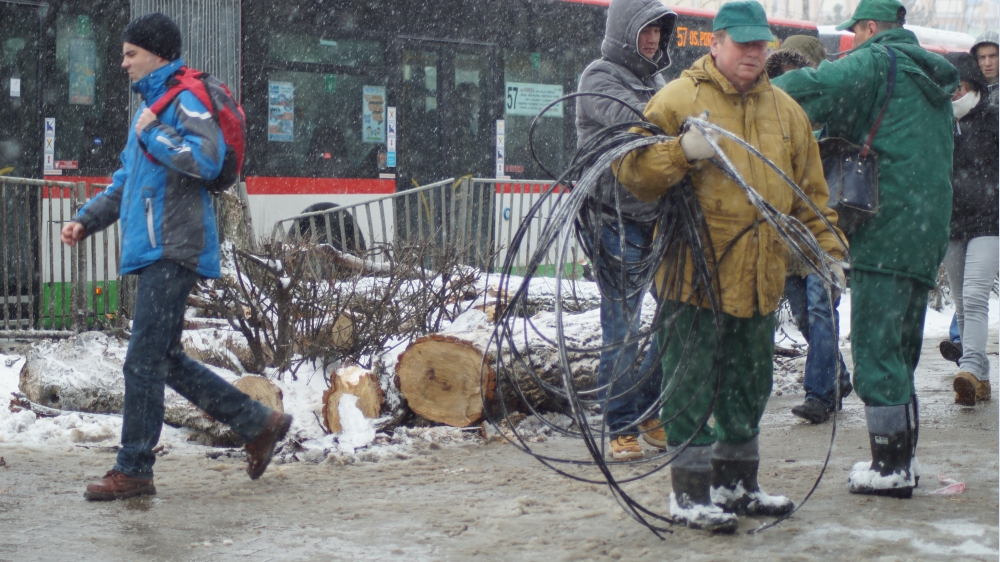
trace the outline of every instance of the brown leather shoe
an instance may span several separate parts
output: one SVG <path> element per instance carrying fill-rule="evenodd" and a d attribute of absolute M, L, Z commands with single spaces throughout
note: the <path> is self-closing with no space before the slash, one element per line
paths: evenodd
<path fill-rule="evenodd" d="M 272 411 L 262 434 L 254 441 L 245 445 L 248 462 L 247 472 L 252 480 L 256 480 L 263 474 L 270 462 L 277 442 L 284 438 L 290 427 L 293 418 L 289 415 Z"/>
<path fill-rule="evenodd" d="M 88 484 L 84 495 L 87 500 L 96 501 L 108 501 L 142 495 L 156 495 L 156 490 L 151 477 L 147 479 L 130 477 L 116 470 L 111 470 L 99 481 Z"/>
<path fill-rule="evenodd" d="M 615 461 L 640 459 L 644 457 L 644 453 L 635 436 L 627 435 L 623 435 L 617 437 L 611 441 L 612 457 Z"/>
<path fill-rule="evenodd" d="M 979 381 L 972 373 L 961 371 L 956 374 L 953 384 L 953 388 L 956 392 L 955 399 L 956 404 L 964 406 L 975 406 L 978 401 L 983 401 L 990 400 L 991 392 L 990 381 Z"/>
<path fill-rule="evenodd" d="M 662 451 L 666 449 L 667 444 L 665 431 L 659 418 L 651 418 L 639 424 L 639 429 L 642 437 L 648 444 Z"/>

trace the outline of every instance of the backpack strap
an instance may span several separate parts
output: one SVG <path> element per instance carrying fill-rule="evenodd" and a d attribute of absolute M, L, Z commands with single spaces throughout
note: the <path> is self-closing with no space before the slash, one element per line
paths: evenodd
<path fill-rule="evenodd" d="M 183 65 L 167 80 L 168 90 L 152 105 L 147 108 L 158 117 L 167 106 L 171 103 L 184 91 L 192 93 L 207 109 L 213 116 L 217 118 L 215 109 L 208 94 L 207 89 L 203 81 L 205 75 L 202 71 L 193 70 Z M 139 145 L 145 155 L 150 161 L 155 162 L 154 158 L 150 155 L 140 139 Z"/>
<path fill-rule="evenodd" d="M 888 83 L 886 97 L 878 116 L 865 142 L 860 155 L 863 158 L 867 156 L 870 150 L 874 138 L 882 120 L 894 88 L 896 77 L 896 58 L 892 48 L 886 47 L 890 60 L 890 71 L 888 79 Z"/>
<path fill-rule="evenodd" d="M 182 66 L 175 73 L 167 82 L 168 86 L 167 90 L 149 109 L 158 116 L 163 110 L 168 105 L 183 91 L 187 89 L 179 78 L 184 76 L 188 72 L 188 67 Z"/>

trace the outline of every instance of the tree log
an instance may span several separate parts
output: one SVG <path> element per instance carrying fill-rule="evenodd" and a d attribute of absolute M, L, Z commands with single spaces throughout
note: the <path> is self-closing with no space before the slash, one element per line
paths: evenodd
<path fill-rule="evenodd" d="M 432 334 L 417 339 L 400 355 L 397 367 L 401 391 L 411 409 L 423 418 L 457 427 L 465 427 L 481 419 L 483 415 L 483 401 L 480 393 L 485 385 L 489 399 L 495 386 L 495 374 L 489 362 L 483 364 L 485 345 L 476 343 L 473 339 L 466 339 L 440 334 Z"/>
<path fill-rule="evenodd" d="M 34 405 L 56 410 L 120 415 L 123 407 L 124 385 L 122 370 L 127 346 L 115 339 L 99 332 L 84 332 L 63 340 L 39 342 L 29 351 L 19 378 L 19 389 L 32 404 L 32 411 L 39 411 Z M 240 440 L 226 425 L 206 419 L 202 411 L 168 387 L 164 396 L 164 422 L 175 427 L 185 427 L 201 432 L 198 439 L 206 444 L 227 446 L 240 444 Z M 235 380 L 234 375 L 226 380 Z"/>
<path fill-rule="evenodd" d="M 334 322 L 325 324 L 314 330 L 306 330 L 293 342 L 297 353 L 307 352 L 316 346 L 338 350 L 350 350 L 354 343 L 354 316 L 352 312 L 348 311 L 340 314 Z"/>
<path fill-rule="evenodd" d="M 246 375 L 237 380 L 234 384 L 235 388 L 267 407 L 278 412 L 284 413 L 283 402 L 283 393 L 281 389 L 271 381 L 263 377 L 254 375 Z"/>
<path fill-rule="evenodd" d="M 413 341 L 399 357 L 397 368 L 401 391 L 413 411 L 430 420 L 463 428 L 482 419 L 485 408 L 519 410 L 529 406 L 541 411 L 564 408 L 564 399 L 554 393 L 548 392 L 535 381 L 535 377 L 558 388 L 562 388 L 562 377 L 558 359 L 558 349 L 530 328 L 525 336 L 522 323 L 514 338 L 525 364 L 513 364 L 509 347 L 505 343 L 503 361 L 499 362 L 500 376 L 494 371 L 498 366 L 495 355 L 498 345 L 489 343 L 494 329 L 482 311 L 470 310 L 457 320 L 448 331 L 423 337 Z M 601 339 L 599 311 L 590 311 L 567 321 L 568 329 L 565 335 L 567 345 L 576 347 L 599 346 Z M 574 387 L 579 391 L 593 388 L 595 384 L 599 352 L 571 352 L 570 365 Z M 555 341 L 554 320 L 541 315 L 534 319 L 537 328 L 551 341 Z M 523 399 L 518 394 L 511 380 L 515 381 Z"/>
<path fill-rule="evenodd" d="M 331 433 L 340 433 L 342 429 L 338 407 L 341 395 L 348 394 L 358 396 L 358 407 L 366 418 L 374 419 L 379 417 L 382 405 L 383 396 L 377 380 L 371 371 L 355 366 L 349 366 L 338 369 L 331 377 L 331 386 L 323 395 L 323 416 L 325 425 Z"/>

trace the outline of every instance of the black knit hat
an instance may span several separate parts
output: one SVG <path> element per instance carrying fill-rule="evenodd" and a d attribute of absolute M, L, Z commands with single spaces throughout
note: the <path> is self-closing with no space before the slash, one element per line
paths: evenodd
<path fill-rule="evenodd" d="M 161 13 L 152 13 L 137 17 L 128 24 L 122 34 L 122 42 L 133 44 L 169 61 L 173 61 L 180 57 L 182 41 L 179 28 L 173 20 Z"/>
<path fill-rule="evenodd" d="M 960 71 L 960 80 L 972 84 L 977 91 L 981 94 L 985 92 L 987 83 L 975 57 L 966 52 L 949 52 L 944 55 L 947 60 Z"/>

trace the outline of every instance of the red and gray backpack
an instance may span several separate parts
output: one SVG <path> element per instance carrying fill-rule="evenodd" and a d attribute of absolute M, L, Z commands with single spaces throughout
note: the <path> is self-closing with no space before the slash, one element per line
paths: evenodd
<path fill-rule="evenodd" d="M 227 86 L 215 77 L 207 73 L 182 66 L 167 83 L 168 89 L 149 109 L 157 115 L 183 91 L 190 91 L 209 110 L 221 130 L 226 148 L 222 169 L 216 179 L 206 182 L 205 187 L 210 193 L 219 193 L 233 186 L 239 179 L 244 159 L 246 130 L 245 115 L 243 110 L 233 97 Z"/>

